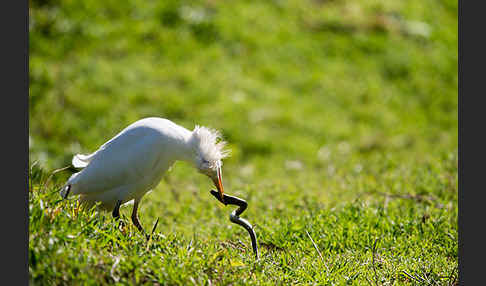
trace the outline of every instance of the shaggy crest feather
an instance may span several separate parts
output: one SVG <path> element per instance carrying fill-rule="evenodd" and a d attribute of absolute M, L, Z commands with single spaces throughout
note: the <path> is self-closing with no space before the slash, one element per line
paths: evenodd
<path fill-rule="evenodd" d="M 205 161 L 209 164 L 209 168 L 215 168 L 219 164 L 220 160 L 228 156 L 229 156 L 229 150 L 224 150 L 225 145 L 226 147 L 226 142 L 222 140 L 222 137 L 220 132 L 216 130 L 201 126 L 196 125 L 190 138 L 191 144 L 198 155 L 199 159 L 201 160 L 200 165 Z"/>

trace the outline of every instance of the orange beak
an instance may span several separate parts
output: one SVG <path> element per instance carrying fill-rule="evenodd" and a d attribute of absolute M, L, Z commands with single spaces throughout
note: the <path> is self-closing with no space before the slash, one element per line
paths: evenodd
<path fill-rule="evenodd" d="M 221 167 L 218 167 L 217 172 L 217 178 L 213 178 L 213 182 L 217 189 L 219 193 L 222 200 L 224 201 L 224 197 L 223 196 L 224 190 L 222 182 L 222 174 Z"/>

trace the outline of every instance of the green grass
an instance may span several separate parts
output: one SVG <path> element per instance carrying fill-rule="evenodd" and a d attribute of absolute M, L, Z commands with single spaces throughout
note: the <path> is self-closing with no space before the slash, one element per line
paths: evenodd
<path fill-rule="evenodd" d="M 164 1 L 74 1 L 47 0 L 30 2 L 29 102 L 31 186 L 29 194 L 29 273 L 31 285 L 155 284 L 233 284 L 418 285 L 457 283 L 457 189 L 458 124 L 457 113 L 457 1 Z M 139 215 L 144 228 L 149 231 L 157 218 L 161 219 L 149 244 L 129 221 L 131 207 L 121 208 L 127 226 L 121 231 L 108 213 L 85 209 L 75 212 L 75 200 L 60 202 L 56 192 L 73 171 L 59 172 L 42 188 L 52 170 L 69 165 L 74 153 L 90 153 L 133 121 L 149 116 L 165 117 L 192 130 L 196 123 L 221 130 L 233 154 L 223 162 L 225 192 L 246 199 L 250 205 L 243 216 L 255 226 L 261 250 L 261 261 L 254 261 L 247 232 L 227 220 L 232 207 L 224 207 L 209 194 L 211 182 L 184 163 L 177 163 L 155 190 L 143 198 Z"/>

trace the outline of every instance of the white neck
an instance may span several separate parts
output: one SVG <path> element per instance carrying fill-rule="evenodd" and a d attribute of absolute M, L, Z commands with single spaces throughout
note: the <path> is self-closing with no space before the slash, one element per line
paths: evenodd
<path fill-rule="evenodd" d="M 177 151 L 175 155 L 176 160 L 183 161 L 187 162 L 196 167 L 196 163 L 195 159 L 196 157 L 195 153 L 196 154 L 188 140 L 184 140 L 186 141 L 181 142 L 179 146 L 180 147 Z"/>
<path fill-rule="evenodd" d="M 220 136 L 219 131 L 196 125 L 193 131 L 191 131 L 169 120 L 160 118 L 147 118 L 144 123 L 146 125 L 151 125 L 160 130 L 165 134 L 167 140 L 164 145 L 170 145 L 170 154 L 169 154 L 173 161 L 185 161 L 198 168 L 202 167 L 202 162 L 209 162 L 209 166 L 216 163 L 227 155 L 227 153 L 223 148 L 226 143 L 222 141 L 215 143 Z"/>
<path fill-rule="evenodd" d="M 184 161 L 189 163 L 194 166 L 196 166 L 195 157 L 196 154 L 190 142 L 190 137 L 191 139 L 192 132 L 188 130 L 183 127 L 177 129 L 173 129 L 171 133 L 172 133 L 174 139 L 173 144 L 171 151 L 174 160 L 179 161 Z"/>

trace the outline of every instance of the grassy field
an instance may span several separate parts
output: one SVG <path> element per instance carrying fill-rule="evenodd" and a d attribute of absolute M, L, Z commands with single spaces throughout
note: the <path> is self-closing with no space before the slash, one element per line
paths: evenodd
<path fill-rule="evenodd" d="M 291 284 L 346 285 L 451 285 L 457 283 L 458 151 L 457 1 L 416 0 L 404 1 L 311 0 L 280 1 L 116 1 L 30 0 L 29 115 L 30 182 L 29 197 L 29 273 L 31 285 L 157 285 L 286 285 Z M 142 200 L 139 214 L 142 225 L 149 231 L 158 217 L 160 221 L 149 243 L 130 222 L 131 207 L 122 207 L 123 228 L 109 214 L 92 209 L 77 209 L 75 200 L 61 201 L 57 191 L 74 170 L 61 171 L 48 179 L 52 171 L 69 165 L 75 153 L 90 153 L 133 121 L 152 115 L 167 118 L 191 130 L 197 124 L 220 129 L 233 154 L 223 162 L 225 192 L 246 199 L 250 205 L 243 216 L 254 225 L 260 245 L 261 259 L 255 262 L 247 232 L 227 220 L 232 207 L 225 207 L 208 194 L 213 184 L 185 163 L 177 163 L 158 186 Z"/>

